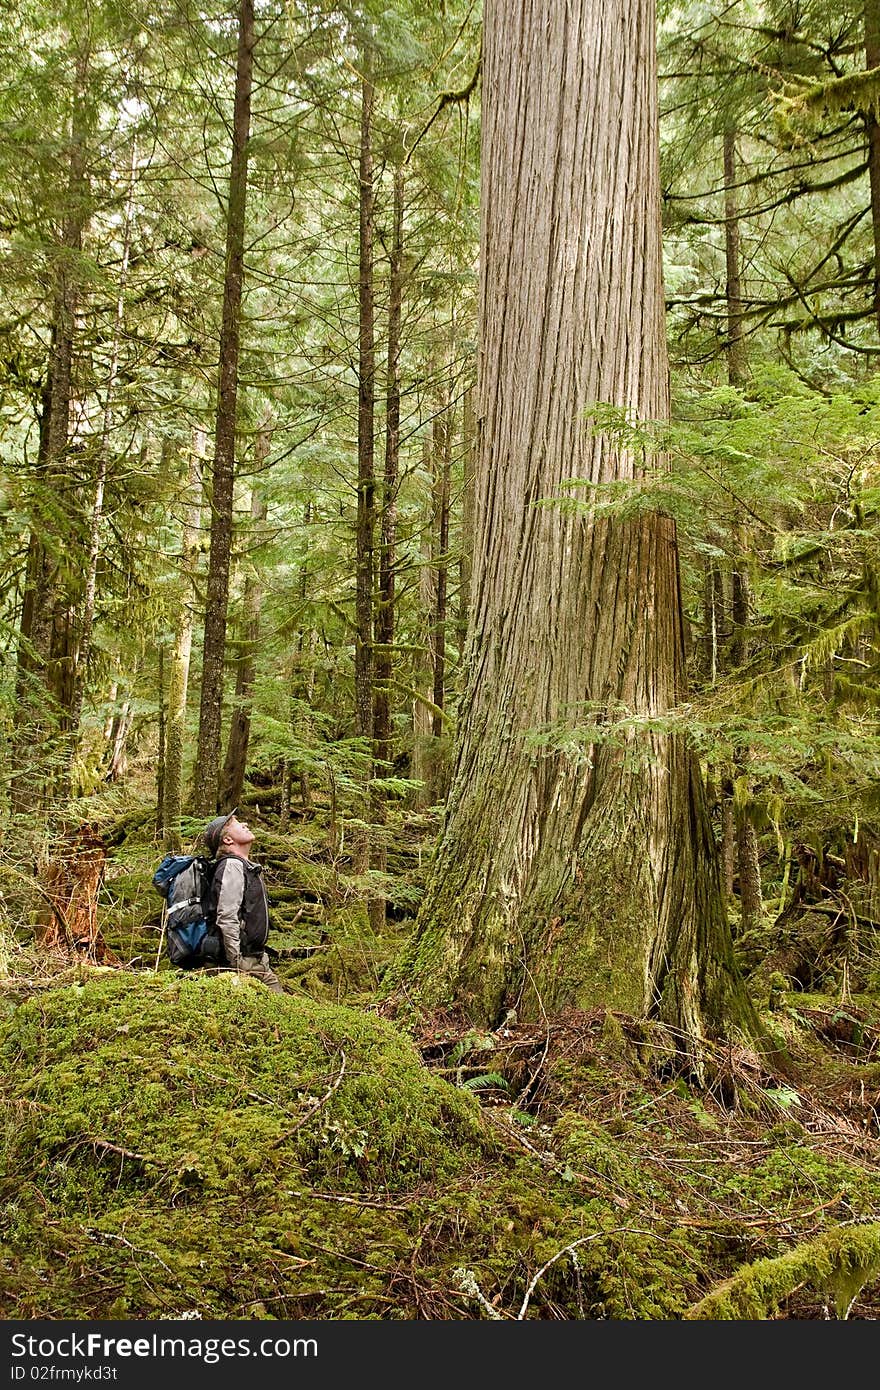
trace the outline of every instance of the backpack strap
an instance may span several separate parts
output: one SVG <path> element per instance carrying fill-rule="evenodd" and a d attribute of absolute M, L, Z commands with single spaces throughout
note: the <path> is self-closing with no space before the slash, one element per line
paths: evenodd
<path fill-rule="evenodd" d="M 195 897 L 187 899 L 175 904 L 167 910 L 167 916 L 169 919 L 172 915 L 200 902 L 200 897 Z"/>

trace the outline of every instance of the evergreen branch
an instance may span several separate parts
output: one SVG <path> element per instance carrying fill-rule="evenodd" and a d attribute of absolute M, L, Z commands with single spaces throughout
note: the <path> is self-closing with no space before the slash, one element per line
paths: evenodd
<path fill-rule="evenodd" d="M 482 64 L 482 47 L 473 74 L 468 84 L 459 91 L 449 91 L 440 93 L 436 109 L 413 143 L 404 159 L 404 165 L 408 164 L 417 147 L 430 130 L 436 120 L 447 106 L 455 104 L 463 104 L 468 102 L 476 87 L 481 74 Z"/>

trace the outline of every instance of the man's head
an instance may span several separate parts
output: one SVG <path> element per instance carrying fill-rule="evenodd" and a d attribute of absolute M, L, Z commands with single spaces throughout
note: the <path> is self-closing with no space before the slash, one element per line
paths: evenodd
<path fill-rule="evenodd" d="M 226 815 L 219 816 L 210 822 L 203 833 L 203 839 L 210 853 L 214 856 L 229 853 L 247 858 L 249 847 L 255 836 L 245 823 L 239 821 L 234 810 Z"/>

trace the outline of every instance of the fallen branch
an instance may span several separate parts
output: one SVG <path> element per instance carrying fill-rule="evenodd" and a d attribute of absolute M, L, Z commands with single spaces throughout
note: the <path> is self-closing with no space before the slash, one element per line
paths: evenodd
<path fill-rule="evenodd" d="M 291 1129 L 284 1132 L 273 1141 L 271 1147 L 275 1147 L 289 1138 L 305 1125 L 331 1098 L 341 1084 L 345 1073 L 346 1065 L 346 1056 L 344 1050 L 340 1048 L 342 1061 L 339 1072 L 323 1096 L 316 1101 L 312 1105 L 302 1117 Z"/>
<path fill-rule="evenodd" d="M 693 1320 L 767 1320 L 786 1297 L 805 1285 L 831 1293 L 839 1318 L 846 1319 L 861 1288 L 880 1267 L 880 1222 L 834 1229 L 776 1258 L 763 1259 L 744 1267 L 683 1313 L 683 1318 Z"/>
<path fill-rule="evenodd" d="M 541 1278 L 557 1261 L 565 1255 L 573 1252 L 577 1249 L 600 1238 L 623 1234 L 637 1234 L 655 1236 L 657 1233 L 633 1227 L 623 1227 L 605 1231 L 600 1231 L 574 1241 L 561 1249 L 548 1260 L 534 1275 L 527 1288 L 524 1298 L 517 1316 L 517 1320 L 524 1320 L 531 1297 Z"/>

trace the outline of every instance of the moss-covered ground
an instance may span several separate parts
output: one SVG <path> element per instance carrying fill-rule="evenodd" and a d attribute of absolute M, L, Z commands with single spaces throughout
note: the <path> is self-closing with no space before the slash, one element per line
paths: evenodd
<path fill-rule="evenodd" d="M 688 1317 L 875 1318 L 880 1312 L 880 1164 L 877 1147 L 880 1086 L 880 1008 L 867 970 L 836 980 L 833 992 L 808 994 L 778 972 L 755 976 L 762 1016 L 791 1059 L 787 1074 L 772 1074 L 750 1050 L 730 1044 L 712 1056 L 708 1086 L 697 1091 L 664 1065 L 666 1035 L 622 1013 L 568 1011 L 547 1026 L 521 1025 L 513 1015 L 492 1034 L 468 1029 L 453 1017 L 392 1018 L 378 985 L 409 927 L 402 905 L 379 935 L 370 930 L 363 896 L 377 885 L 345 879 L 303 829 L 265 842 L 269 892 L 276 897 L 275 965 L 289 992 L 282 996 L 223 974 L 180 974 L 158 957 L 158 914 L 149 879 L 157 848 L 138 827 L 110 850 L 101 922 L 117 965 L 44 960 L 26 929 L 7 935 L 0 977 L 0 1303 L 7 1317 L 419 1318 L 680 1319 Z M 399 839 L 400 901 L 417 892 L 426 824 Z"/>

